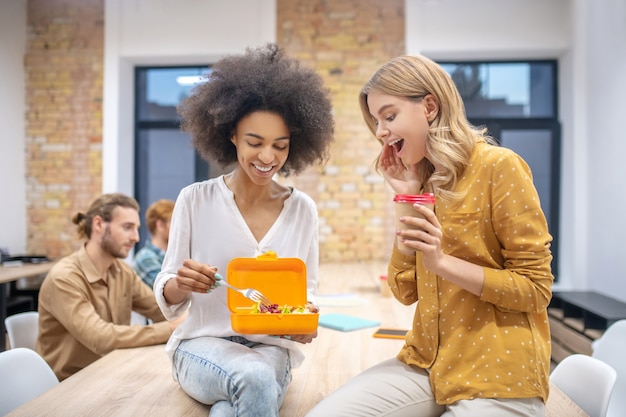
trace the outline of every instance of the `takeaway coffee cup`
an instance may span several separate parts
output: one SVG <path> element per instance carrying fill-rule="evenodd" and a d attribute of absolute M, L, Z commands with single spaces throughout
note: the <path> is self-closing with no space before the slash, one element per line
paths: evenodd
<path fill-rule="evenodd" d="M 391 297 L 392 295 L 391 289 L 390 289 L 388 281 L 388 276 L 386 275 L 380 275 L 379 280 L 380 278 L 380 292 L 382 297 Z"/>
<path fill-rule="evenodd" d="M 423 217 L 413 206 L 413 204 L 418 203 L 427 207 L 433 211 L 436 200 L 434 194 L 430 193 L 426 193 L 424 194 L 397 194 L 394 198 L 396 213 L 396 226 L 398 230 L 415 229 L 412 225 L 400 222 L 400 218 L 405 216 L 416 217 Z M 413 251 L 415 250 L 404 245 L 398 240 L 398 248 L 407 251 Z"/>

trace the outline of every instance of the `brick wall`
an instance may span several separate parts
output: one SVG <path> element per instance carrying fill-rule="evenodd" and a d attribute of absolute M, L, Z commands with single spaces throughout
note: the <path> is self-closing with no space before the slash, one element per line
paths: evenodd
<path fill-rule="evenodd" d="M 371 165 L 380 148 L 362 121 L 357 99 L 360 88 L 376 69 L 390 58 L 404 53 L 404 0 L 277 0 L 277 40 L 290 54 L 319 71 L 331 91 L 336 123 L 336 138 L 328 165 L 317 167 L 289 181 L 312 196 L 318 203 L 321 226 L 321 261 L 384 260 L 388 256 L 394 227 L 391 195 Z M 28 42 L 25 60 L 27 108 L 26 120 L 28 251 L 57 257 L 68 254 L 80 244 L 70 219 L 75 212 L 86 210 L 88 205 L 101 191 L 102 159 L 101 150 L 104 0 L 28 0 Z"/>
<path fill-rule="evenodd" d="M 104 12 L 103 0 L 29 0 L 27 8 L 28 18 L 28 34 L 25 61 L 26 85 L 26 116 L 27 236 L 27 250 L 31 253 L 44 253 L 54 257 L 65 255 L 75 249 L 80 243 L 77 239 L 75 226 L 71 222 L 71 216 L 78 211 L 84 211 L 92 200 L 101 193 L 102 158 L 101 151 L 103 55 L 103 24 Z"/>
<path fill-rule="evenodd" d="M 380 146 L 365 126 L 358 103 L 358 94 L 362 86 L 379 66 L 391 58 L 404 53 L 404 0 L 277 0 L 277 40 L 290 54 L 318 71 L 331 91 L 336 125 L 335 141 L 328 164 L 323 168 L 315 168 L 292 180 L 294 185 L 311 195 L 318 203 L 321 227 L 320 234 L 320 255 L 322 261 L 385 260 L 389 254 L 395 229 L 391 194 L 373 168 L 373 162 L 380 150 Z"/>

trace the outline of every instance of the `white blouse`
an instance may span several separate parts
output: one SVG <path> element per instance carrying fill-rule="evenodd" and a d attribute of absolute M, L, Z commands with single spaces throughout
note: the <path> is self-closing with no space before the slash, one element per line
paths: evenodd
<path fill-rule="evenodd" d="M 165 317 L 169 320 L 178 318 L 189 308 L 189 316 L 174 332 L 167 343 L 166 351 L 171 358 L 179 343 L 183 340 L 204 336 L 225 337 L 239 335 L 231 329 L 230 314 L 226 300 L 226 287 L 220 287 L 206 294 L 192 293 L 181 304 L 171 305 L 165 301 L 163 290 L 167 281 L 175 277 L 184 260 L 189 258 L 217 267 L 218 271 L 225 275 L 229 261 L 234 258 L 253 258 L 273 250 L 279 258 L 301 258 L 306 264 L 308 301 L 313 302 L 317 286 L 319 261 L 317 208 L 314 202 L 308 195 L 295 189 L 285 201 L 283 209 L 270 229 L 260 241 L 256 240 L 236 205 L 232 191 L 225 185 L 224 176 L 216 178 L 190 185 L 182 189 L 177 199 L 171 221 L 168 246 L 161 271 L 155 280 L 154 289 L 157 301 Z M 242 335 L 250 341 L 282 346 L 291 349 L 292 366 L 299 366 L 304 358 L 296 343 L 285 339 L 262 335 Z"/>

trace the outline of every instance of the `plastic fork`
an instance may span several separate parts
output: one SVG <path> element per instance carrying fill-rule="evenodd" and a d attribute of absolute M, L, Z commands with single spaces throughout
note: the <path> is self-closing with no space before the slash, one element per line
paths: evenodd
<path fill-rule="evenodd" d="M 255 302 L 258 302 L 267 307 L 271 306 L 273 303 L 265 296 L 261 292 L 257 290 L 252 288 L 242 289 L 237 288 L 230 284 L 217 272 L 214 277 L 218 279 L 219 285 L 225 285 L 235 291 L 239 292 L 245 297 Z"/>

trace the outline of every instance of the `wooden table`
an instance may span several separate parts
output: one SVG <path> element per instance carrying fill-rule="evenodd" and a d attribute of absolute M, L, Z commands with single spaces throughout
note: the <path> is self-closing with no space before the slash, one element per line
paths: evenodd
<path fill-rule="evenodd" d="M 551 383 L 550 386 L 550 394 L 546 406 L 546 413 L 545 417 L 589 417 L 589 415 L 583 410 L 570 398 L 555 385 Z"/>
<path fill-rule="evenodd" d="M 62 417 L 70 415 L 125 417 L 146 416 L 156 417 L 161 416 L 191 417 L 208 415 L 210 407 L 196 401 L 183 392 L 172 378 L 170 363 L 164 351 L 164 344 L 148 347 L 116 350 L 74 375 L 40 396 L 10 413 L 6 417 Z M 307 367 L 297 369 L 279 417 L 301 417 L 326 395 L 348 379 L 348 375 L 357 370 L 351 368 L 346 372 L 340 367 L 323 366 L 318 371 Z M 583 410 L 555 386 L 551 384 L 551 392 L 546 409 L 546 417 L 589 417 Z M 337 358 L 346 359 L 345 349 L 338 348 L 328 354 L 326 364 L 336 363 Z"/>
<path fill-rule="evenodd" d="M 61 383 L 56 387 L 12 412 L 8 417 L 85 415 L 92 416 L 199 416 L 208 414 L 209 407 L 199 403 L 187 396 L 173 380 L 170 363 L 164 351 L 164 345 L 141 348 L 116 350 Z M 302 417 L 318 402 L 352 377 L 370 366 L 396 355 L 404 340 L 372 338 L 375 327 L 348 332 L 342 332 L 320 327 L 317 338 L 313 343 L 301 346 L 306 358 L 302 366 L 293 370 L 293 378 L 279 417 Z M 322 313 L 338 312 L 379 321 L 383 327 L 406 328 L 412 317 L 413 307 L 404 306 L 394 300 L 380 295 L 378 276 L 386 270 L 383 264 L 333 264 L 322 266 L 320 277 L 320 294 L 355 294 L 348 297 L 320 297 Z M 553 387 L 547 417 L 585 417 L 574 403 Z"/>
<path fill-rule="evenodd" d="M 164 350 L 164 344 L 149 347 L 115 350 L 62 382 L 57 386 L 10 413 L 6 416 L 41 416 L 126 416 L 130 417 L 145 416 L 207 416 L 209 407 L 197 402 L 183 392 L 173 380 L 170 362 Z"/>
<path fill-rule="evenodd" d="M 6 299 L 7 295 L 6 287 L 10 282 L 15 281 L 21 278 L 35 276 L 47 273 L 56 262 L 43 262 L 41 263 L 26 263 L 16 266 L 0 266 L 0 351 L 4 351 L 6 344 L 5 335 L 6 331 L 4 323 L 7 313 Z"/>
<path fill-rule="evenodd" d="M 47 273 L 56 262 L 43 262 L 41 263 L 26 263 L 16 266 L 0 266 L 0 283 L 5 283 L 17 280 L 23 277 L 29 277 Z"/>

